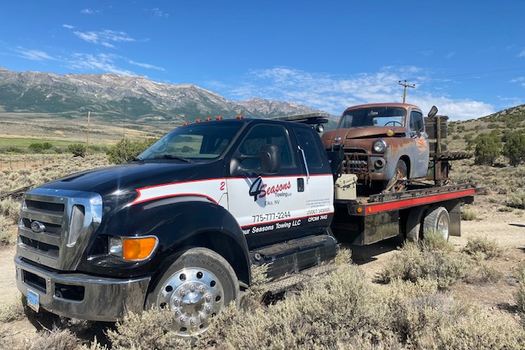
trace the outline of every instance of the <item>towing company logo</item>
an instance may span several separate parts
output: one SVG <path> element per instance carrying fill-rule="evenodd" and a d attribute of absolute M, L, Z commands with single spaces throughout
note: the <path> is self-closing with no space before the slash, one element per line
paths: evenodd
<path fill-rule="evenodd" d="M 290 181 L 283 183 L 269 186 L 263 182 L 262 177 L 258 177 L 251 185 L 249 191 L 249 195 L 253 197 L 255 202 L 256 201 L 261 198 L 264 198 L 274 193 L 277 196 L 283 196 L 287 197 L 291 195 L 287 190 L 291 189 L 291 183 Z"/>

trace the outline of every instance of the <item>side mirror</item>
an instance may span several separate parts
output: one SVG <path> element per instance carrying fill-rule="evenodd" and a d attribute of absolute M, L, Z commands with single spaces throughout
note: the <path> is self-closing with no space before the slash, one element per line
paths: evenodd
<path fill-rule="evenodd" d="M 261 169 L 264 174 L 274 174 L 279 170 L 280 166 L 280 156 L 279 147 L 275 145 L 265 145 L 262 149 L 260 153 L 260 159 Z"/>
<path fill-rule="evenodd" d="M 438 112 L 438 108 L 436 106 L 432 106 L 428 114 L 428 117 L 434 117 Z"/>
<path fill-rule="evenodd" d="M 320 134 L 322 134 L 324 131 L 324 126 L 322 124 L 318 124 L 315 126 L 315 130 Z"/>

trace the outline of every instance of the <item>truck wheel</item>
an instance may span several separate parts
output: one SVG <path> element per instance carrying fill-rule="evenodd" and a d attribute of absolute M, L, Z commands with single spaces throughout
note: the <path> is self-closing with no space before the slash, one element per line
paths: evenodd
<path fill-rule="evenodd" d="M 449 233 L 450 219 L 449 214 L 446 208 L 442 207 L 437 207 L 430 211 L 425 217 L 423 223 L 423 238 L 428 233 L 434 232 L 438 233 L 443 236 L 444 239 L 448 241 L 449 237 Z"/>
<path fill-rule="evenodd" d="M 400 159 L 397 163 L 394 175 L 385 185 L 385 192 L 398 192 L 404 190 L 405 186 L 404 181 L 408 179 L 408 167 L 404 160 Z"/>
<path fill-rule="evenodd" d="M 238 298 L 239 288 L 237 277 L 232 267 L 222 256 L 209 249 L 203 248 L 193 248 L 184 252 L 168 269 L 162 277 L 153 292 L 148 296 L 147 303 L 148 307 L 169 308 L 175 315 L 176 332 L 181 336 L 189 336 L 202 333 L 208 328 L 210 319 L 217 314 L 227 305 Z"/>
<path fill-rule="evenodd" d="M 422 232 L 422 227 L 421 223 L 423 214 L 423 208 L 413 208 L 409 211 L 408 215 L 405 228 L 405 237 L 406 241 L 413 242 L 417 243 L 420 240 Z"/>

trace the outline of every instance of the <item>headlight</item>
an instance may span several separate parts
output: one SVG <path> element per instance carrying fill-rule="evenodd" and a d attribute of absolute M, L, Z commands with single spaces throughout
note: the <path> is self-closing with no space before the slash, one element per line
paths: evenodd
<path fill-rule="evenodd" d="M 373 147 L 374 152 L 379 153 L 384 153 L 387 147 L 387 145 L 385 141 L 383 140 L 378 140 L 374 142 Z"/>
<path fill-rule="evenodd" d="M 128 261 L 140 261 L 145 260 L 151 257 L 158 244 L 158 239 L 154 236 L 146 236 L 142 237 L 111 237 L 109 240 L 109 253 L 122 259 Z"/>

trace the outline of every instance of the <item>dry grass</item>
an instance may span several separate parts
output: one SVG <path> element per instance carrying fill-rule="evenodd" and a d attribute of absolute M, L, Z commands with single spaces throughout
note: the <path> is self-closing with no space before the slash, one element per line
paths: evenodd
<path fill-rule="evenodd" d="M 18 298 L 17 300 L 6 304 L 0 305 L 0 323 L 6 323 L 22 319 L 24 315 L 24 309 L 21 302 Z"/>
<path fill-rule="evenodd" d="M 466 207 L 465 206 L 462 210 L 461 215 L 461 219 L 465 221 L 472 221 L 477 219 L 478 217 L 476 212 L 474 209 Z"/>
<path fill-rule="evenodd" d="M 496 283 L 503 277 L 501 272 L 483 261 L 487 259 L 493 259 L 502 255 L 502 250 L 495 242 L 484 238 L 469 239 L 467 245 L 462 251 L 458 252 L 438 234 L 429 234 L 420 244 L 409 243 L 405 244 L 386 267 L 379 273 L 378 282 L 389 283 L 398 279 L 413 282 L 424 280 L 432 280 L 436 282 L 439 289 L 446 290 L 459 281 L 474 284 Z"/>
<path fill-rule="evenodd" d="M 485 237 L 477 237 L 473 238 L 469 238 L 466 245 L 462 251 L 465 253 L 475 257 L 478 256 L 482 259 L 492 259 L 501 256 L 503 251 L 496 241 L 489 239 Z"/>
<path fill-rule="evenodd" d="M 63 155 L 49 156 L 40 155 L 36 156 L 26 156 L 29 162 L 35 165 L 32 169 L 4 170 L 0 171 L 0 194 L 7 193 L 27 186 L 34 187 L 69 174 L 88 169 L 103 166 L 108 164 L 105 156 L 98 155 L 94 155 L 83 158 L 74 158 L 70 156 Z M 10 245 L 14 243 L 16 239 L 16 225 L 18 221 L 20 206 L 20 201 L 9 198 L 0 201 L 0 246 Z M 4 156 L 1 158 L 15 158 L 10 156 Z"/>
<path fill-rule="evenodd" d="M 428 279 L 436 281 L 438 287 L 443 290 L 447 289 L 453 284 L 462 279 L 466 276 L 469 269 L 469 263 L 465 256 L 456 252 L 441 237 L 441 241 L 446 243 L 435 244 L 440 241 L 439 236 L 433 235 L 433 244 L 420 244 L 408 243 L 404 245 L 394 257 L 390 263 L 381 271 L 378 277 L 379 282 L 389 283 L 398 279 L 406 281 L 415 282 Z"/>
<path fill-rule="evenodd" d="M 257 349 L 261 348 L 348 349 L 520 349 L 525 339 L 525 332 L 518 322 L 513 322 L 499 314 L 489 314 L 471 305 L 456 301 L 451 295 L 439 291 L 439 284 L 434 280 L 421 279 L 412 284 L 396 279 L 384 287 L 369 283 L 357 267 L 350 265 L 342 265 L 334 272 L 305 287 L 301 293 L 292 295 L 277 304 L 268 306 L 259 303 L 246 311 L 231 307 L 222 312 L 212 323 L 208 332 L 199 338 L 182 340 L 176 338 L 170 329 L 171 315 L 165 311 L 149 311 L 140 316 L 131 315 L 113 331 L 109 333 L 113 346 L 118 349 L 188 348 L 192 346 L 198 349 Z"/>

